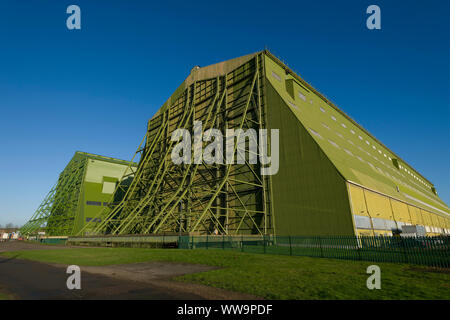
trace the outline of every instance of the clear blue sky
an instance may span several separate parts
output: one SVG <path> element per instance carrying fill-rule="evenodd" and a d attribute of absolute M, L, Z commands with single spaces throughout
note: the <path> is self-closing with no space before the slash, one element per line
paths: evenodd
<path fill-rule="evenodd" d="M 145 133 L 146 122 L 185 78 L 194 65 L 202 66 L 261 50 L 266 46 L 309 82 L 435 184 L 441 197 L 450 204 L 449 144 L 450 42 L 449 1 L 300 1 L 210 1 L 163 1 L 157 4 L 147 1 L 80 1 L 47 0 L 33 1 L 3 0 L 0 4 L 0 163 L 2 182 L 0 186 L 0 224 L 8 223 L 23 224 L 33 213 L 76 150 L 126 159 L 130 159 Z M 66 7 L 71 4 L 80 5 L 82 13 L 82 30 L 70 32 L 66 27 Z M 365 27 L 366 9 L 372 3 L 381 7 L 382 30 L 370 31 Z"/>

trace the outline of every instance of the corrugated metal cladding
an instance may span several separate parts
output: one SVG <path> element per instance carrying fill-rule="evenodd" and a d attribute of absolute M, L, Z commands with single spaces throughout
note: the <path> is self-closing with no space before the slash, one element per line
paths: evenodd
<path fill-rule="evenodd" d="M 137 166 L 126 161 L 77 151 L 60 175 L 57 184 L 52 189 L 28 222 L 21 229 L 21 234 L 33 234 L 43 230 L 50 236 L 65 236 L 74 235 L 89 223 L 96 224 L 102 221 L 97 216 L 109 206 L 118 181 L 124 176 L 131 174 L 130 167 Z"/>
<path fill-rule="evenodd" d="M 271 128 L 280 127 L 280 170 L 278 175 L 273 177 L 273 200 L 276 230 L 278 234 L 337 234 L 391 235 L 406 225 L 419 225 L 425 227 L 428 235 L 450 234 L 450 209 L 437 195 L 435 188 L 430 182 L 330 102 L 270 53 L 266 53 L 265 60 L 269 122 Z"/>
<path fill-rule="evenodd" d="M 286 106 L 277 92 L 269 83 L 266 87 L 268 108 L 268 122 L 271 129 L 276 128 L 280 130 L 280 164 L 278 173 L 272 177 L 273 199 L 276 233 L 280 235 L 353 235 L 353 228 L 345 181 L 321 149 L 303 126 Z"/>
<path fill-rule="evenodd" d="M 401 229 L 405 226 L 412 225 L 419 225 L 424 227 L 428 235 L 447 234 L 450 229 L 449 219 L 418 207 L 409 203 L 406 203 L 353 184 L 348 183 L 349 193 L 356 230 L 358 234 L 367 235 L 392 235 L 392 230 Z"/>
<path fill-rule="evenodd" d="M 64 210 L 57 214 L 55 210 L 49 218 L 50 229 L 48 233 L 56 235 L 74 235 L 88 223 L 98 223 L 102 220 L 96 216 L 106 209 L 110 202 L 118 181 L 125 175 L 131 173 L 129 166 L 129 162 L 102 156 L 77 151 L 71 162 L 76 161 L 83 163 L 82 168 L 82 173 L 79 179 L 79 185 L 58 185 L 57 190 L 69 191 L 75 198 L 70 205 L 66 204 Z M 56 219 L 57 223 L 53 223 Z"/>

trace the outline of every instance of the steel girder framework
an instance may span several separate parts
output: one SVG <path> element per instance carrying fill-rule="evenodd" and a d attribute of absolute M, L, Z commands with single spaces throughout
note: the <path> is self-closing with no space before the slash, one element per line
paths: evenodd
<path fill-rule="evenodd" d="M 171 140 L 172 131 L 183 127 L 193 133 L 195 121 L 202 121 L 202 133 L 211 128 L 219 129 L 224 133 L 226 129 L 243 130 L 265 128 L 266 120 L 264 105 L 264 85 L 262 55 L 256 55 L 253 59 L 227 74 L 210 79 L 193 81 L 167 108 L 163 109 L 149 121 L 146 137 L 136 153 L 140 153 L 140 162 L 131 184 L 125 188 L 118 187 L 124 194 L 123 199 L 111 209 L 105 209 L 99 215 L 101 223 L 88 223 L 78 234 L 151 234 L 167 232 L 174 232 L 196 234 L 266 234 L 273 233 L 273 214 L 271 208 L 270 177 L 260 174 L 260 164 L 250 164 L 246 156 L 245 163 L 237 164 L 207 164 L 204 159 L 200 162 L 176 165 L 171 158 L 172 151 L 177 142 Z M 244 146 L 235 144 L 233 152 L 249 152 Z"/>
<path fill-rule="evenodd" d="M 79 211 L 81 188 L 85 174 L 88 159 L 84 158 L 74 157 L 60 175 L 57 184 L 52 188 L 31 218 L 20 230 L 21 234 L 28 235 L 33 234 L 44 229 L 47 235 L 72 235 L 74 232 L 75 225 Z"/>

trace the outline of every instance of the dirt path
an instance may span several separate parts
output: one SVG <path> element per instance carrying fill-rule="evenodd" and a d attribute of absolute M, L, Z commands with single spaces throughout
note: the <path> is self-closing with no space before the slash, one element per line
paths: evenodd
<path fill-rule="evenodd" d="M 159 262 L 149 262 L 143 263 L 116 265 L 97 267 L 86 266 L 82 267 L 83 271 L 93 274 L 108 276 L 118 279 L 136 281 L 141 283 L 145 283 L 163 290 L 174 290 L 178 292 L 182 292 L 200 296 L 202 299 L 223 300 L 256 300 L 261 298 L 248 294 L 233 292 L 221 289 L 198 284 L 180 282 L 172 280 L 172 278 L 178 276 L 186 274 L 210 271 L 219 268 L 203 265 L 198 265 L 183 263 Z"/>
<path fill-rule="evenodd" d="M 159 262 L 151 262 L 121 265 L 101 266 L 81 266 L 81 290 L 67 290 L 66 281 L 69 276 L 66 272 L 67 265 L 50 264 L 4 257 L 0 257 L 0 287 L 17 299 L 180 299 L 184 300 L 195 299 L 235 300 L 248 299 L 260 299 L 254 296 L 196 284 L 175 281 L 171 278 L 185 274 L 203 272 L 216 269 L 215 267 L 181 263 Z M 60 245 L 43 245 L 16 241 L 0 243 L 0 252 L 10 251 L 69 249 L 72 247 Z"/>
<path fill-rule="evenodd" d="M 135 281 L 129 281 L 92 273 L 85 272 L 81 271 L 81 290 L 69 290 L 66 286 L 66 282 L 68 275 L 65 267 L 59 266 L 54 266 L 42 263 L 11 258 L 4 258 L 0 257 L 0 284 L 7 292 L 20 299 L 121 299 L 203 299 L 199 295 L 152 286 L 148 284 Z"/>

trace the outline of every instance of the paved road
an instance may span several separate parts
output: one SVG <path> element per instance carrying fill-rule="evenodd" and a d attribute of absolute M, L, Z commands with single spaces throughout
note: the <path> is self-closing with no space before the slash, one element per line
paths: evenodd
<path fill-rule="evenodd" d="M 53 266 L 42 263 L 12 258 L 0 257 L 0 286 L 18 299 L 184 299 L 201 299 L 203 298 L 192 293 L 187 293 L 169 289 L 164 289 L 157 287 L 153 287 L 147 283 L 142 283 L 134 281 L 128 281 L 85 272 L 81 269 L 81 290 L 68 290 L 66 286 L 66 282 L 68 275 L 65 268 Z"/>

